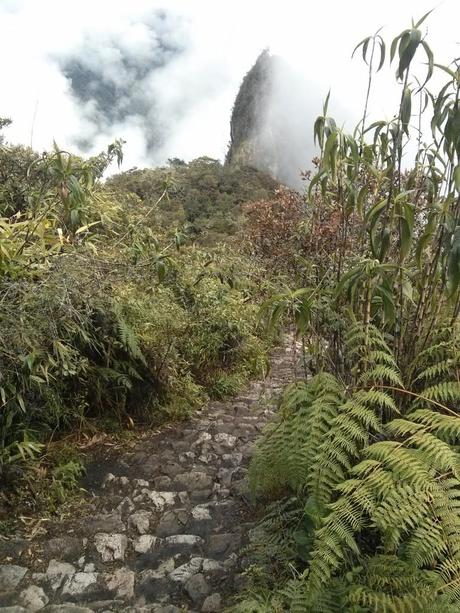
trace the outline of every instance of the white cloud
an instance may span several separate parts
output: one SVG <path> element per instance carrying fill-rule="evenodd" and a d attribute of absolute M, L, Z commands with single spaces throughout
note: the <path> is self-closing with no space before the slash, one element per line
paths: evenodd
<path fill-rule="evenodd" d="M 387 40 L 409 25 L 411 16 L 418 17 L 432 8 L 432 0 L 389 1 L 380 3 L 358 0 L 346 3 L 340 0 L 318 3 L 290 0 L 270 4 L 261 1 L 235 0 L 230 2 L 171 0 L 81 0 L 77 3 L 64 3 L 57 0 L 3 0 L 0 6 L 2 25 L 0 53 L 3 60 L 0 116 L 10 116 L 15 122 L 7 133 L 10 140 L 29 144 L 33 127 L 33 144 L 38 150 L 49 147 L 54 137 L 62 147 L 75 148 L 74 139 L 84 137 L 90 140 L 92 152 L 100 149 L 117 136 L 128 141 L 125 150 L 125 166 L 159 163 L 172 156 L 189 159 L 203 154 L 221 158 L 225 153 L 229 136 L 228 125 L 232 104 L 242 78 L 264 46 L 285 57 L 304 78 L 311 98 L 307 109 L 290 106 L 287 112 L 305 114 L 305 125 L 309 125 L 320 110 L 325 93 L 332 87 L 331 110 L 339 112 L 350 126 L 360 117 L 366 84 L 366 69 L 358 59 L 350 60 L 352 48 L 362 38 L 384 25 L 383 33 Z M 70 82 L 62 73 L 62 58 L 81 57 L 86 65 L 118 87 L 129 86 L 129 98 L 117 97 L 116 104 L 129 109 L 132 101 L 146 103 L 137 113 L 135 105 L 125 119 L 97 116 L 94 102 L 79 103 L 71 94 Z M 445 0 L 427 20 L 428 37 L 439 60 L 444 62 L 458 54 L 458 25 L 460 18 L 459 0 Z M 373 114 L 391 116 L 398 95 L 391 70 L 376 77 L 371 106 Z M 164 65 L 141 77 L 130 69 L 130 59 L 142 67 L 165 50 L 163 46 L 184 48 Z M 152 13 L 163 9 L 166 19 L 152 21 Z M 156 127 L 148 143 L 147 133 L 152 126 Z"/>

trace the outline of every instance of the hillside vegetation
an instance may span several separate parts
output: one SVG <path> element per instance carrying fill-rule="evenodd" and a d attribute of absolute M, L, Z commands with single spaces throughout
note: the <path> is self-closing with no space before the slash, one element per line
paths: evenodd
<path fill-rule="evenodd" d="M 262 373 L 266 365 L 267 337 L 256 331 L 257 304 L 266 290 L 265 271 L 250 258 L 224 244 L 240 227 L 241 203 L 272 194 L 275 182 L 252 168 L 223 167 L 219 162 L 203 157 L 188 164 L 175 160 L 166 168 L 127 171 L 101 183 L 101 175 L 110 163 L 122 159 L 122 142 L 115 142 L 101 155 L 85 160 L 57 148 L 42 155 L 23 147 L 1 144 L 0 245 L 0 474 L 4 486 L 18 486 L 18 473 L 33 483 L 30 460 L 43 458 L 46 476 L 51 476 L 48 443 L 64 434 L 133 427 L 136 423 L 157 424 L 167 419 L 185 417 L 211 397 L 218 398 L 236 393 L 251 375 Z"/>
<path fill-rule="evenodd" d="M 122 158 L 121 141 L 110 145 L 107 152 L 86 161 L 56 148 L 42 156 L 21 147 L 1 146 L 3 181 L 0 196 L 0 402 L 0 466 L 5 483 L 22 471 L 27 479 L 30 459 L 47 453 L 50 440 L 70 431 L 119 427 L 185 416 L 207 398 L 233 394 L 252 374 L 264 371 L 269 344 L 280 329 L 295 328 L 303 374 L 283 391 L 278 414 L 262 435 L 250 466 L 249 477 L 254 500 L 260 502 L 262 519 L 251 534 L 246 571 L 247 589 L 239 594 L 234 611 L 311 613 L 458 612 L 460 605 L 460 60 L 446 66 L 437 63 L 423 31 L 428 14 L 396 36 L 388 48 L 380 32 L 361 40 L 354 51 L 365 59 L 368 78 L 361 121 L 351 134 L 328 114 L 328 97 L 312 129 L 319 152 L 304 195 L 289 191 L 254 169 L 203 158 L 186 164 L 175 158 L 164 168 L 122 172 L 103 184 L 99 179 L 107 165 Z M 394 71 L 400 102 L 391 120 L 368 121 L 375 74 L 387 67 Z M 75 484 L 80 468 L 70 460 L 56 469 L 45 461 L 43 470 L 57 498 L 64 496 L 62 482 Z M 440 91 L 430 91 L 434 72 L 443 82 Z"/>
<path fill-rule="evenodd" d="M 368 65 L 368 88 L 361 122 L 350 135 L 328 113 L 328 99 L 313 129 L 321 154 L 308 188 L 306 214 L 296 222 L 297 208 L 291 205 L 291 225 L 283 225 L 298 261 L 298 282 L 267 300 L 262 308 L 269 328 L 290 320 L 296 327 L 302 350 L 306 378 L 292 383 L 282 398 L 279 415 L 262 436 L 250 472 L 253 494 L 269 508 L 251 540 L 252 564 L 248 567 L 249 594 L 237 610 L 247 612 L 291 611 L 301 613 L 458 611 L 460 606 L 460 370 L 459 322 L 460 300 L 460 67 L 458 58 L 448 66 L 438 65 L 422 31 L 427 14 L 394 39 L 388 51 L 380 32 L 363 40 L 356 48 Z M 395 72 L 401 102 L 392 120 L 368 122 L 367 113 L 375 74 L 389 63 Z M 265 219 L 279 216 L 278 206 L 272 201 L 263 217 L 255 215 L 256 230 Z M 429 90 L 434 70 L 444 82 L 440 91 Z M 270 246 L 258 240 L 258 249 L 270 258 Z M 415 159 L 404 156 L 414 143 Z M 279 255 L 279 239 L 274 235 L 274 253 Z"/>

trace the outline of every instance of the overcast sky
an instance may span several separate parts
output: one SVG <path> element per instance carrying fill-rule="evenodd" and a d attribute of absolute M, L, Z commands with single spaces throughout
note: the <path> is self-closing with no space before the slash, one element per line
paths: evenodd
<path fill-rule="evenodd" d="M 460 0 L 445 0 L 437 5 L 431 0 L 388 0 L 384 3 L 362 0 L 313 2 L 286 0 L 270 3 L 257 0 L 208 1 L 194 0 L 80 0 L 76 3 L 57 0 L 0 0 L 0 37 L 1 77 L 0 116 L 12 117 L 14 123 L 7 131 L 8 141 L 31 144 L 39 150 L 49 148 L 54 137 L 61 147 L 91 153 L 102 149 L 117 136 L 126 139 L 124 167 L 160 164 L 170 157 L 180 157 L 188 160 L 201 155 L 223 158 L 228 144 L 230 111 L 241 80 L 264 47 L 282 56 L 300 73 L 309 92 L 308 108 L 299 108 L 298 113 L 311 124 L 320 111 L 323 98 L 331 87 L 332 111 L 351 128 L 360 115 L 366 84 L 366 68 L 358 57 L 351 61 L 351 53 L 358 40 L 382 27 L 387 41 L 409 25 L 411 17 L 417 18 L 437 6 L 423 28 L 439 62 L 444 64 L 460 54 Z M 397 96 L 392 69 L 378 77 L 372 100 L 372 110 L 375 115 L 391 117 Z"/>

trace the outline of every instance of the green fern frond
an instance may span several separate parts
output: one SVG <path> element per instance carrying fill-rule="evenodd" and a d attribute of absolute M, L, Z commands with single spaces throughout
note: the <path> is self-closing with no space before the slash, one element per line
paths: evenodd
<path fill-rule="evenodd" d="M 442 440 L 451 444 L 460 444 L 460 418 L 449 415 L 445 415 L 429 409 L 418 409 L 408 414 L 407 419 L 413 422 L 422 424 L 430 429 L 430 431 Z"/>
<path fill-rule="evenodd" d="M 124 316 L 121 307 L 115 302 L 112 309 L 114 316 L 120 343 L 128 354 L 133 358 L 145 364 L 146 364 L 146 360 L 140 348 L 137 337 L 133 329 L 129 325 Z"/>
<path fill-rule="evenodd" d="M 452 367 L 456 366 L 456 361 L 452 358 L 447 358 L 427 367 L 416 377 L 415 382 L 420 381 L 427 381 L 431 379 L 448 376 Z"/>
<path fill-rule="evenodd" d="M 358 384 L 365 385 L 370 382 L 389 383 L 403 388 L 403 384 L 400 376 L 397 370 L 393 367 L 386 364 L 376 364 L 375 366 L 368 369 L 358 378 Z"/>
<path fill-rule="evenodd" d="M 421 393 L 423 397 L 443 404 L 456 403 L 460 400 L 460 381 L 444 381 L 424 389 Z M 423 401 L 422 399 L 418 404 Z"/>

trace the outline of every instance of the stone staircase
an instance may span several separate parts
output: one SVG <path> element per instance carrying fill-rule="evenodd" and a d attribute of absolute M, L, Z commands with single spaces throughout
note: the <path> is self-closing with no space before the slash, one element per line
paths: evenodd
<path fill-rule="evenodd" d="M 188 422 L 170 427 L 149 435 L 128 452 L 110 454 L 89 465 L 85 483 L 90 498 L 77 514 L 45 526 L 47 530 L 28 540 L 19 538 L 0 541 L 0 613 L 17 613 L 28 611 L 87 613 L 91 611 L 177 613 L 181 611 L 217 613 L 229 604 L 244 582 L 239 553 L 254 519 L 246 481 L 247 466 L 259 433 L 274 414 L 280 390 L 295 377 L 296 349 L 291 337 L 286 344 L 272 354 L 270 375 L 263 381 L 255 382 L 239 397 L 222 402 L 211 402 Z"/>

